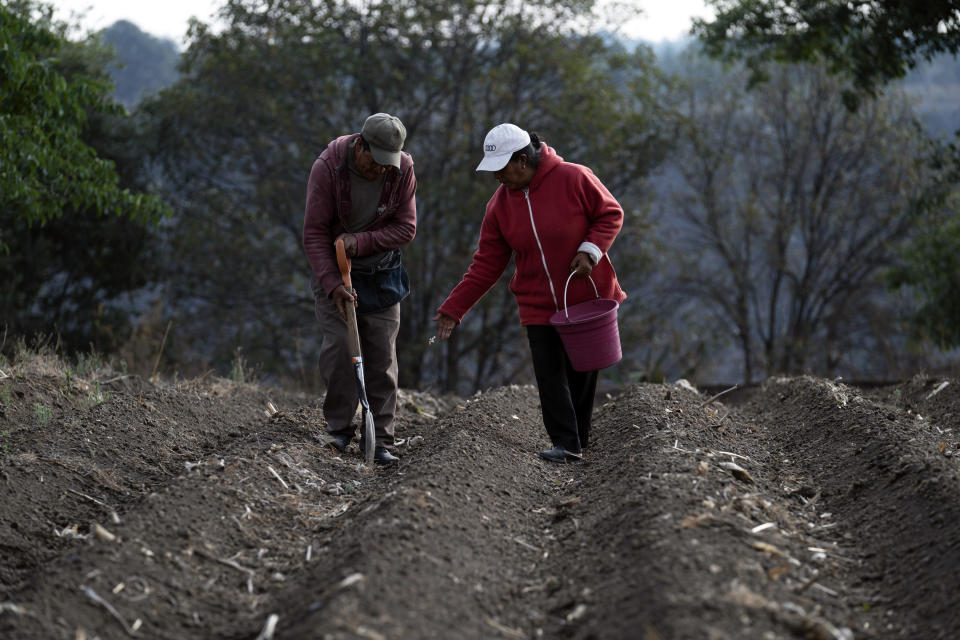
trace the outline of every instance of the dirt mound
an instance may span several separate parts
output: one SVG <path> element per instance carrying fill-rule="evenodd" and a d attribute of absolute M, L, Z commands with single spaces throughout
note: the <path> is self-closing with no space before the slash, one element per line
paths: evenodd
<path fill-rule="evenodd" d="M 949 638 L 960 617 L 952 606 L 960 575 L 957 437 L 952 423 L 960 385 L 918 380 L 870 395 L 817 378 L 770 380 L 744 404 L 731 408 L 685 384 L 633 386 L 597 409 L 594 441 L 580 465 L 550 465 L 533 454 L 546 445 L 535 388 L 506 387 L 465 400 L 404 391 L 399 404 L 400 466 L 366 469 L 355 450 L 339 455 L 325 445 L 318 400 L 222 381 L 156 387 L 130 379 L 83 390 L 54 377 L 0 380 L 0 467 L 5 497 L 0 510 L 0 637 L 33 638 L 269 638 L 835 638 Z"/>

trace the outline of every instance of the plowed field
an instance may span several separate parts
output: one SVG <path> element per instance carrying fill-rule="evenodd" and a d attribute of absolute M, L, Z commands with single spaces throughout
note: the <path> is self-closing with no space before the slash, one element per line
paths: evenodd
<path fill-rule="evenodd" d="M 895 387 L 865 391 L 817 378 L 771 379 L 760 388 L 715 399 L 684 383 L 632 386 L 598 401 L 593 440 L 582 464 L 552 465 L 533 455 L 548 446 L 534 387 L 503 387 L 465 400 L 404 393 L 398 430 L 400 466 L 367 469 L 355 450 L 340 455 L 326 445 L 318 399 L 221 381 L 154 386 L 130 377 L 93 386 L 54 377 L 15 376 L 0 380 L 0 637 L 22 639 L 253 638 L 545 638 L 740 639 L 959 638 L 960 626 L 960 382 L 919 378 Z"/>

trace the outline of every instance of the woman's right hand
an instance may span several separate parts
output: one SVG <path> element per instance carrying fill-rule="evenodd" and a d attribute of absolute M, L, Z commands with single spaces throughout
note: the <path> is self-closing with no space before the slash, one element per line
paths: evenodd
<path fill-rule="evenodd" d="M 437 323 L 437 334 L 439 338 L 445 340 L 449 338 L 458 322 L 453 318 L 439 312 L 434 316 L 433 321 Z"/>

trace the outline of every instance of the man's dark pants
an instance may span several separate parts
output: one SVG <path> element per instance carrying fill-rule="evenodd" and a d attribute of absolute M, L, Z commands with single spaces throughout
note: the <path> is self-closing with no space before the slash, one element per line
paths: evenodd
<path fill-rule="evenodd" d="M 398 366 L 396 356 L 396 340 L 399 328 L 400 307 L 399 303 L 380 311 L 356 315 L 363 359 L 365 387 L 375 425 L 377 445 L 389 447 L 394 445 L 394 420 L 397 401 Z M 333 301 L 322 293 L 315 296 L 315 311 L 324 335 L 319 357 L 319 371 L 327 387 L 323 405 L 328 433 L 354 436 L 356 427 L 353 420 L 360 402 L 353 367 L 348 350 L 346 323 L 339 313 Z"/>

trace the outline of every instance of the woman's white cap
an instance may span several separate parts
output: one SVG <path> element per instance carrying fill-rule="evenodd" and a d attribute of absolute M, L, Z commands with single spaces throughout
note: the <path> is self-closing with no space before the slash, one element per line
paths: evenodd
<path fill-rule="evenodd" d="M 505 123 L 496 126 L 487 133 L 484 142 L 484 158 L 477 167 L 476 171 L 499 171 L 508 163 L 513 153 L 524 148 L 530 144 L 530 136 L 526 131 L 511 123 Z"/>

